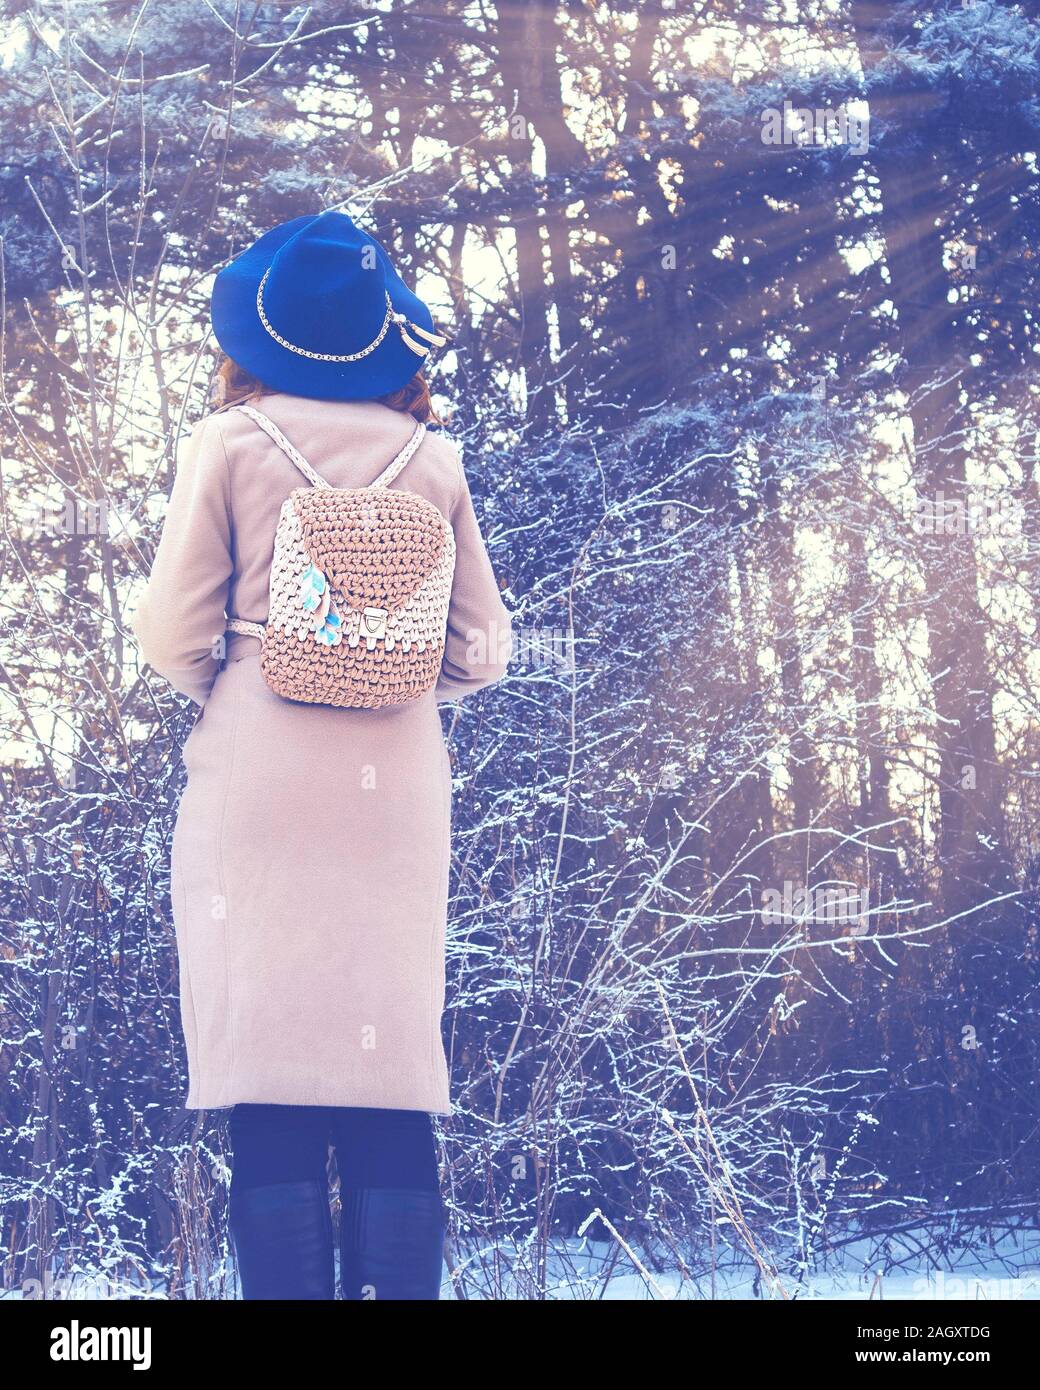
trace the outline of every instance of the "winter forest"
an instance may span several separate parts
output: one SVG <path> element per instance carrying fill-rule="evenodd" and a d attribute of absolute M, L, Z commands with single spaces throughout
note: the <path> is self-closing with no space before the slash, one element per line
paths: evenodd
<path fill-rule="evenodd" d="M 223 1113 L 187 1111 L 169 880 L 170 832 L 184 773 L 178 751 L 199 711 L 140 662 L 126 622 L 155 552 L 181 437 L 208 411 L 217 352 L 206 316 L 213 274 L 269 225 L 329 206 L 344 209 L 381 239 L 452 337 L 430 379 L 464 464 L 517 638 L 508 677 L 473 699 L 441 707 L 454 782 L 446 1035 L 456 1112 L 438 1128 L 450 1230 L 443 1296 L 461 1299 L 808 1298 L 834 1287 L 863 1298 L 983 1271 L 1019 1296 L 1037 1296 L 1040 673 L 1040 4 L 853 0 L 260 0 L 1 0 L 0 25 L 2 337 L 0 341 L 0 1281 L 5 1296 L 234 1299 Z"/>

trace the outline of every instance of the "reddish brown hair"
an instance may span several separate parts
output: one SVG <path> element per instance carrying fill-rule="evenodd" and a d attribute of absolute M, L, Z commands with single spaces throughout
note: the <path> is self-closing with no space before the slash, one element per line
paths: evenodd
<path fill-rule="evenodd" d="M 274 390 L 249 373 L 230 357 L 223 355 L 215 374 L 211 390 L 211 404 L 216 412 L 246 402 L 257 401 Z M 428 384 L 420 370 L 406 385 L 394 392 L 374 399 L 401 413 L 409 413 L 418 421 L 429 424 L 443 424 L 433 405 Z"/>

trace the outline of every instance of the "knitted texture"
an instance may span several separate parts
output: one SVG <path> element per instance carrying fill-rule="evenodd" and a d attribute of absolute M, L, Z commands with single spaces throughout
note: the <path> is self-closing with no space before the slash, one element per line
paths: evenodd
<path fill-rule="evenodd" d="M 434 504 L 415 494 L 383 488 L 300 488 L 283 503 L 276 533 L 270 588 L 270 612 L 261 650 L 261 671 L 271 689 L 286 699 L 348 707 L 373 708 L 414 700 L 435 685 L 442 661 L 455 558 L 455 538 L 449 525 Z M 327 588 L 312 612 L 300 605 L 301 579 L 314 565 L 327 579 Z M 340 619 L 334 643 L 326 644 L 316 639 L 332 613 Z"/>

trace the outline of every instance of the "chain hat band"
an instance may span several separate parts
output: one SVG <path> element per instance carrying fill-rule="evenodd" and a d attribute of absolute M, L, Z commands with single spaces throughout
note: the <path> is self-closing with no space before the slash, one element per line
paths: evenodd
<path fill-rule="evenodd" d="M 375 350 L 383 340 L 391 324 L 395 322 L 406 346 L 418 355 L 424 357 L 429 353 L 430 347 L 417 342 L 407 330 L 419 335 L 431 345 L 437 347 L 443 346 L 447 340 L 444 335 L 430 331 L 408 320 L 407 316 L 394 310 L 389 293 L 385 291 L 386 313 L 381 327 L 375 338 L 364 348 L 354 353 L 346 354 L 335 354 L 315 352 L 301 347 L 287 340 L 274 329 L 267 318 L 263 304 L 263 288 L 270 272 L 269 266 L 259 283 L 256 300 L 257 310 L 261 323 L 269 335 L 284 348 L 305 357 L 320 361 L 351 362 L 363 359 Z"/>

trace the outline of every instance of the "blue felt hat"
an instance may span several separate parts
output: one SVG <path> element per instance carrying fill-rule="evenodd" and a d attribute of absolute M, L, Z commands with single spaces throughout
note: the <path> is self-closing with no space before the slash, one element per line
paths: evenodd
<path fill-rule="evenodd" d="M 319 399 L 372 399 L 400 389 L 421 369 L 431 346 L 442 346 L 447 339 L 435 332 L 430 309 L 405 286 L 379 242 L 358 227 L 346 213 L 332 210 L 296 218 L 268 231 L 215 276 L 210 313 L 214 332 L 221 349 L 242 367 L 272 389 Z"/>

